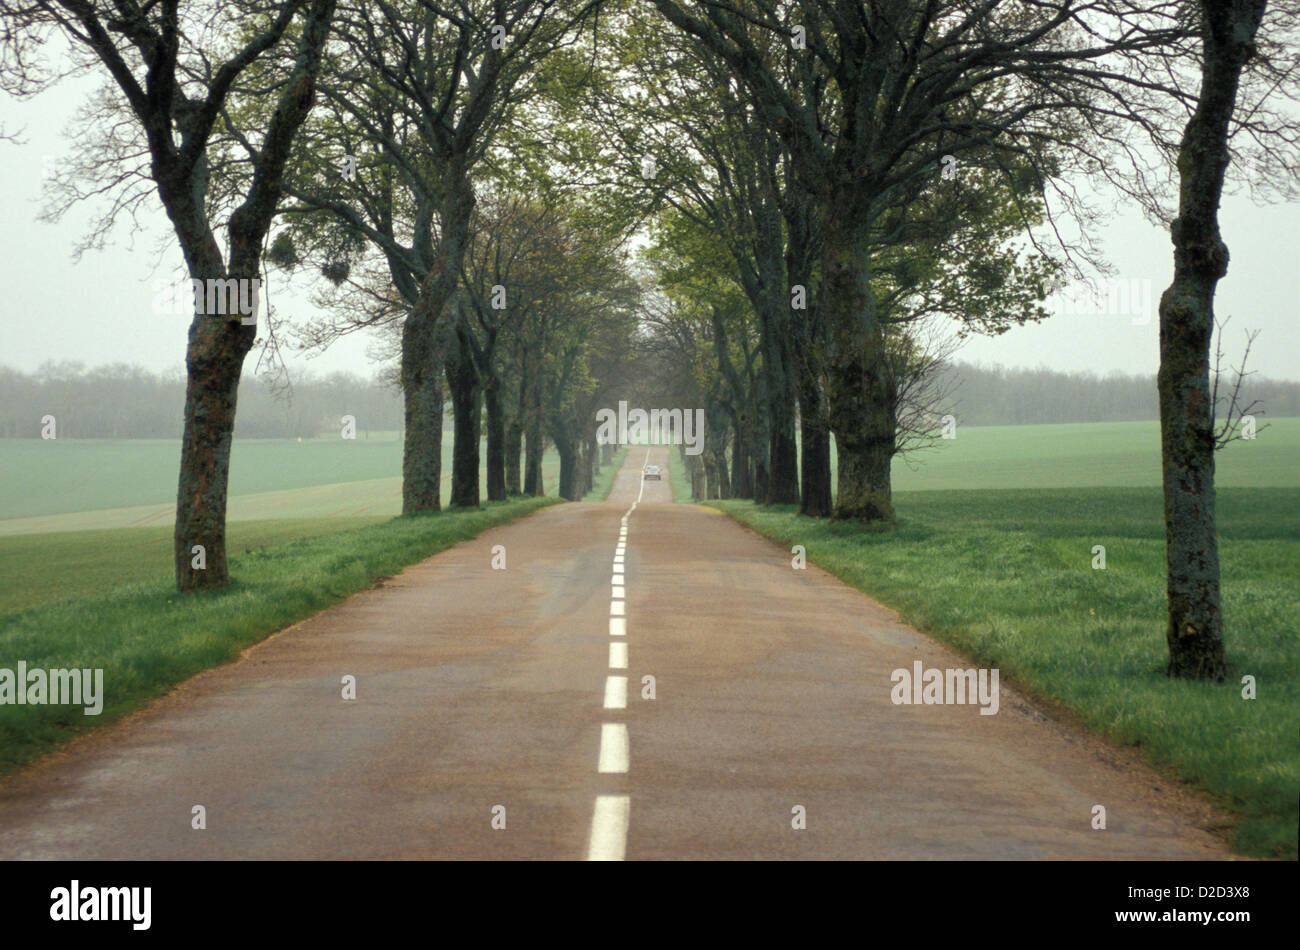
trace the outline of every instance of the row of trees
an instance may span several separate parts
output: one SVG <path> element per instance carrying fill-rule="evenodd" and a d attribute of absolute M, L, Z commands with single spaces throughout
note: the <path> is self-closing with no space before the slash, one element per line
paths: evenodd
<path fill-rule="evenodd" d="M 59 438 L 179 438 L 186 387 L 183 374 L 160 374 L 120 363 L 88 369 L 79 363 L 48 364 L 29 374 L 0 365 L 0 438 L 40 438 L 42 416 L 56 415 Z M 933 392 L 942 392 L 960 424 L 978 426 L 1155 420 L 1159 410 L 1154 378 L 1137 374 L 1095 374 L 989 367 L 954 361 L 937 367 Z M 339 437 L 342 416 L 354 416 L 359 438 L 373 431 L 398 432 L 404 421 L 400 388 L 384 378 L 366 379 L 344 372 L 323 376 L 296 376 L 287 391 L 251 377 L 241 380 L 235 438 L 296 438 Z M 708 398 L 692 384 L 670 339 L 657 333 L 646 336 L 638 346 L 634 363 L 621 365 L 617 376 L 601 363 L 599 351 L 588 356 L 597 360 L 594 376 L 604 387 L 583 395 L 583 402 L 614 407 L 620 398 L 635 406 L 704 405 Z M 513 464 L 491 464 L 489 472 L 502 473 L 509 493 L 523 491 L 519 474 L 526 414 L 518 410 L 523 377 L 503 364 L 500 377 L 485 381 L 483 431 Z M 1300 417 L 1300 383 L 1251 378 L 1244 382 L 1238 402 L 1254 404 L 1276 417 Z M 747 457 L 744 445 L 737 455 L 730 436 L 746 427 L 734 425 L 729 409 L 710 426 L 717 441 L 712 463 L 729 486 L 734 460 Z M 575 413 L 566 420 L 584 442 L 584 457 L 593 455 L 589 429 Z M 741 480 L 752 485 L 752 459 Z M 754 375 L 756 359 L 748 361 L 746 379 Z M 647 313 L 648 326 L 655 327 L 653 311 Z"/>
<path fill-rule="evenodd" d="M 799 502 L 804 514 L 887 522 L 894 520 L 889 473 L 893 455 L 934 438 L 938 412 L 951 394 L 939 372 L 945 352 L 935 321 L 952 320 L 958 336 L 1046 318 L 1045 299 L 1087 267 L 1106 268 L 1093 245 L 1099 196 L 1127 195 L 1171 229 L 1175 280 L 1161 300 L 1159 398 L 1166 502 L 1170 673 L 1221 679 L 1225 672 L 1214 509 L 1213 452 L 1232 433 L 1234 402 L 1216 419 L 1215 381 L 1210 366 L 1214 291 L 1228 264 L 1216 214 L 1231 160 L 1245 157 L 1256 193 L 1295 195 L 1297 126 L 1283 110 L 1296 95 L 1296 4 L 1248 0 L 1155 5 L 1117 0 L 1062 0 L 1047 4 L 951 0 L 713 0 L 706 4 L 652 0 L 673 31 L 629 4 L 620 30 L 604 46 L 605 80 L 583 108 L 615 152 L 657 156 L 663 166 L 645 190 L 653 215 L 651 260 L 660 293 L 654 318 L 656 344 L 694 372 L 679 380 L 681 398 L 703 400 L 714 432 L 704 474 L 763 502 Z M 828 432 L 834 435 L 840 464 L 833 508 L 826 465 Z M 719 436 L 731 432 L 730 473 Z"/>
<path fill-rule="evenodd" d="M 1044 370 L 990 368 L 956 363 L 941 371 L 943 391 L 950 393 L 955 414 L 962 425 L 1006 425 L 1158 420 L 1159 404 L 1154 377 L 1138 374 L 1111 374 L 1104 377 L 1083 373 L 1066 373 Z M 1255 414 L 1282 418 L 1300 416 L 1300 383 L 1247 376 L 1237 395 L 1238 408 L 1254 407 Z M 1225 373 L 1221 381 L 1221 409 L 1226 412 L 1230 399 L 1230 387 L 1236 384 L 1235 374 Z"/>
<path fill-rule="evenodd" d="M 107 438 L 111 439 L 180 438 L 186 385 L 184 374 L 158 374 L 120 363 L 87 369 L 79 364 L 47 364 L 31 374 L 0 366 L 0 438 L 39 438 L 42 416 L 55 416 L 57 438 Z M 236 438 L 314 438 L 320 436 L 340 437 L 342 416 L 353 415 L 358 439 L 372 431 L 399 431 L 402 424 L 401 393 L 388 383 L 338 372 L 324 376 L 296 377 L 289 391 L 278 391 L 263 381 L 244 377 L 238 393 L 239 410 L 234 433 Z"/>
<path fill-rule="evenodd" d="M 596 27 L 600 3 L 545 0 L 237 0 L 233 3 L 167 0 L 142 5 L 106 0 L 6 0 L 0 3 L 0 82 L 14 95 L 34 95 L 73 72 L 97 68 L 109 84 L 89 110 L 68 175 L 55 182 L 53 216 L 89 196 L 110 196 L 88 244 L 104 239 L 118 220 L 149 201 L 162 203 L 193 280 L 271 283 L 272 275 L 303 271 L 320 277 L 329 318 L 307 327 L 288 327 L 278 313 L 195 314 L 190 330 L 174 550 L 180 591 L 220 587 L 227 582 L 225 515 L 230 453 L 243 360 L 260 338 L 274 348 L 286 336 L 316 347 L 362 327 L 379 327 L 391 344 L 403 398 L 403 510 L 407 515 L 439 509 L 444 407 L 450 401 L 454 433 L 452 505 L 478 506 L 480 419 L 487 417 L 487 495 L 496 500 L 510 491 L 540 492 L 543 444 L 553 441 L 561 457 L 560 493 L 575 498 L 589 486 L 598 459 L 590 419 L 613 375 L 630 356 L 639 288 L 625 267 L 624 228 L 550 167 L 546 141 L 564 80 L 546 61 Z M 195 569 L 189 552 L 198 543 L 207 549 L 206 567 Z"/>
<path fill-rule="evenodd" d="M 443 407 L 449 395 L 455 432 L 452 504 L 477 506 L 479 425 L 487 413 L 488 497 L 536 487 L 543 439 L 561 452 L 561 494 L 573 498 L 590 479 L 594 408 L 612 403 L 642 322 L 676 400 L 705 407 L 716 478 L 730 444 L 732 488 L 765 502 L 798 502 L 806 515 L 892 522 L 891 457 L 935 436 L 933 408 L 944 396 L 936 321 L 953 321 L 959 336 L 1046 318 L 1047 295 L 1096 259 L 1089 189 L 1119 190 L 1171 225 L 1176 278 L 1162 299 L 1160 395 L 1168 534 L 1171 673 L 1222 677 L 1224 669 L 1213 503 L 1214 402 L 1208 365 L 1215 285 L 1228 266 L 1216 212 L 1230 158 L 1248 150 L 1267 187 L 1292 188 L 1299 136 L 1269 103 L 1294 95 L 1295 4 L 1232 0 L 1156 4 L 1127 0 L 708 0 L 287 0 L 222 3 L 175 0 L 0 0 L 0 82 L 24 95 L 53 82 L 39 55 L 55 31 L 75 47 L 69 70 L 97 66 L 111 81 L 67 196 L 113 195 L 104 224 L 144 199 L 162 201 L 194 280 L 260 280 L 266 267 L 322 274 L 330 318 L 307 329 L 305 342 L 319 346 L 360 327 L 383 327 L 392 342 L 404 398 L 404 512 L 438 508 Z M 181 591 L 224 584 L 226 485 L 240 371 L 258 335 L 252 320 L 197 314 L 191 327 L 175 550 Z M 624 239 L 646 223 L 648 279 L 632 279 Z M 832 433 L 840 460 L 833 501 L 828 466 Z M 194 543 L 208 547 L 207 570 L 189 567 Z"/>

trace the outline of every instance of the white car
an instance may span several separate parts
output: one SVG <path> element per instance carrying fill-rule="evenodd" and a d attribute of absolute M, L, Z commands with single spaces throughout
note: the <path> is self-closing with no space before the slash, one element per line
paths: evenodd
<path fill-rule="evenodd" d="M 643 476 L 644 480 L 662 480 L 660 467 L 653 465 L 646 465 L 643 472 Z"/>

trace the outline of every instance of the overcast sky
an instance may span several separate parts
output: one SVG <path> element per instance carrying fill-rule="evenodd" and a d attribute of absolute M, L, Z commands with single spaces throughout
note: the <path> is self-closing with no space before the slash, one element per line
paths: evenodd
<path fill-rule="evenodd" d="M 92 85 L 83 79 L 22 103 L 0 96 L 0 127 L 11 133 L 22 130 L 24 146 L 0 141 L 0 206 L 4 211 L 4 227 L 0 232 L 0 273 L 8 290 L 0 363 L 29 371 L 48 360 L 79 361 L 89 366 L 122 361 L 156 370 L 182 371 L 189 316 L 153 313 L 154 282 L 180 272 L 181 258 L 162 210 L 155 201 L 149 231 L 129 245 L 127 227 L 122 227 L 106 251 L 88 253 L 74 266 L 68 251 L 86 231 L 90 210 L 76 209 L 57 225 L 38 223 L 43 166 L 69 155 L 65 128 Z M 1101 242 L 1123 285 L 1102 285 L 1099 305 L 1067 307 L 1045 323 L 967 342 L 956 358 L 1005 367 L 1045 367 L 1066 371 L 1154 373 L 1158 365 L 1157 303 L 1173 272 L 1169 234 L 1146 223 L 1134 209 L 1121 209 L 1106 228 Z M 1268 377 L 1300 381 L 1300 205 L 1258 206 L 1243 195 L 1225 198 L 1220 225 L 1231 254 L 1230 272 L 1219 286 L 1215 311 L 1233 318 L 1226 339 L 1227 354 L 1236 362 L 1246 328 L 1262 331 L 1251 357 L 1251 368 Z M 377 368 L 367 359 L 368 337 L 359 333 L 337 343 L 321 356 L 292 355 L 288 363 L 295 372 L 348 370 L 368 376 Z M 313 312 L 304 295 L 290 296 L 270 288 L 279 313 L 307 317 Z M 256 351 L 245 366 L 251 372 Z"/>

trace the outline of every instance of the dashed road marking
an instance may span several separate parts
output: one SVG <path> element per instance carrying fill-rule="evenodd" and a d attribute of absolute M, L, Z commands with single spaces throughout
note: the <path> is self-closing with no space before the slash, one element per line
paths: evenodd
<path fill-rule="evenodd" d="M 630 795 L 598 795 L 595 802 L 587 858 L 592 861 L 621 861 L 625 859 L 627 833 L 630 811 Z"/>
<path fill-rule="evenodd" d="M 607 676 L 606 680 L 604 700 L 604 709 L 625 709 L 627 705 L 627 676 Z"/>
<path fill-rule="evenodd" d="M 602 774 L 618 774 L 627 772 L 629 764 L 629 740 L 627 726 L 623 723 L 603 723 L 601 731 L 601 739 L 598 764 L 598 772 Z"/>
<path fill-rule="evenodd" d="M 625 857 L 627 833 L 630 815 L 630 795 L 598 795 L 595 802 L 588 848 L 588 860 L 622 861 Z M 609 632 L 611 637 L 626 637 L 625 600 L 625 573 L 624 564 L 628 533 L 628 519 L 645 493 L 644 467 L 651 452 L 648 447 L 642 466 L 642 476 L 637 498 L 621 518 L 618 544 L 615 550 L 611 580 Z M 628 730 L 625 723 L 602 723 L 597 772 L 601 774 L 627 773 L 630 759 Z M 607 674 L 603 701 L 604 709 L 627 709 L 628 676 Z M 609 643 L 609 668 L 626 670 L 628 663 L 628 646 L 626 641 Z"/>

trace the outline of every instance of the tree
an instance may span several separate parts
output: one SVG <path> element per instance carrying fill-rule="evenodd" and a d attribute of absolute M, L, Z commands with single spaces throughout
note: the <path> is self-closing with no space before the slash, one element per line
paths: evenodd
<path fill-rule="evenodd" d="M 521 104 L 536 94 L 536 68 L 544 57 L 566 42 L 597 4 L 592 0 L 447 0 L 365 0 L 352 6 L 338 34 L 346 45 L 321 92 L 331 115 L 309 131 L 318 159 L 303 164 L 288 191 L 299 203 L 297 214 L 333 216 L 328 228 L 361 237 L 383 253 L 392 280 L 407 305 L 401 310 L 401 380 L 407 407 L 403 464 L 403 513 L 440 508 L 443 374 L 458 388 L 452 402 L 464 414 L 476 403 L 474 362 L 459 350 L 465 345 L 455 302 L 475 203 L 474 173 L 489 157 L 498 136 L 519 119 Z M 457 503 L 477 505 L 477 461 L 470 472 L 463 460 L 478 451 L 477 443 L 460 449 L 461 466 L 454 466 L 452 493 Z M 348 154 L 357 162 L 354 180 L 341 183 L 338 169 Z M 356 323 L 319 327 L 318 340 L 357 328 Z M 472 437 L 476 425 L 462 415 L 461 438 Z M 295 235 L 306 240 L 321 225 L 303 225 Z M 337 261 L 344 273 L 352 261 Z"/>
<path fill-rule="evenodd" d="M 801 499 L 796 431 L 797 371 L 794 324 L 804 314 L 791 311 L 781 204 L 788 199 L 781 170 L 782 142 L 761 122 L 714 55 L 674 34 L 664 34 L 659 23 L 630 17 L 625 29 L 604 42 L 605 54 L 610 57 L 605 84 L 593 83 L 587 115 L 594 117 L 606 138 L 620 145 L 624 154 L 639 155 L 654 163 L 653 174 L 644 175 L 640 188 L 651 196 L 649 207 L 664 204 L 696 222 L 731 255 L 740 284 L 750 302 L 759 332 L 767 433 L 763 503 L 796 503 Z"/>
<path fill-rule="evenodd" d="M 1219 232 L 1218 209 L 1230 156 L 1228 142 L 1241 74 L 1255 53 L 1256 39 L 1265 10 L 1265 0 L 1200 0 L 1197 6 L 1203 43 L 1201 85 L 1194 112 L 1186 125 L 1177 161 L 1180 187 L 1178 214 L 1171 227 L 1175 266 L 1173 281 L 1159 301 L 1160 365 L 1158 376 L 1162 438 L 1162 475 L 1166 532 L 1169 675 L 1222 681 L 1226 674 L 1215 505 L 1214 472 L 1215 431 L 1213 398 L 1210 389 L 1209 356 L 1215 325 L 1213 302 L 1217 283 L 1228 271 L 1228 250 Z"/>
<path fill-rule="evenodd" d="M 143 5 L 86 0 L 0 2 L 4 23 L 4 79 L 7 90 L 26 95 L 43 88 L 30 61 L 46 30 L 56 28 L 78 49 L 90 54 L 111 77 L 148 161 L 147 175 L 173 226 L 190 274 L 207 291 L 191 322 L 186 359 L 188 373 L 174 543 L 177 588 L 183 592 L 220 587 L 228 581 L 225 526 L 230 456 L 239 381 L 244 358 L 256 341 L 256 303 L 264 241 L 277 210 L 282 178 L 297 133 L 312 109 L 324 48 L 334 14 L 335 0 L 288 0 L 270 11 L 238 3 L 233 12 L 170 0 Z M 289 38 L 298 23 L 293 61 L 261 136 L 251 147 L 241 178 L 245 185 L 225 220 L 226 256 L 218 239 L 219 200 L 210 191 L 210 150 L 220 121 L 229 111 L 236 84 L 251 66 Z M 138 198 L 129 194 L 141 167 L 101 169 L 102 177 L 119 196 L 108 217 Z M 245 34 L 229 49 L 210 39 L 241 24 Z M 224 298 L 234 286 L 241 301 L 212 313 L 214 298 Z M 204 547 L 206 568 L 193 568 L 195 546 Z M 208 47 L 194 46 L 187 36 L 204 37 Z"/>
<path fill-rule="evenodd" d="M 1123 2 L 1071 0 L 1035 6 L 992 0 L 972 6 L 960 0 L 885 0 L 864 4 L 854 0 L 716 0 L 697 10 L 675 0 L 654 0 L 665 17 L 724 61 L 762 119 L 783 138 L 799 188 L 821 212 L 820 311 L 824 321 L 828 411 L 839 454 L 837 517 L 892 521 L 890 470 L 896 421 L 886 355 L 886 327 L 877 308 L 871 247 L 884 217 L 923 181 L 935 179 L 944 154 L 962 160 L 973 152 L 1037 163 L 1047 144 L 1081 134 L 1071 117 L 1087 105 L 1092 91 L 1079 81 L 1080 65 L 1118 52 L 1135 53 L 1179 37 L 1178 30 L 1131 33 L 1125 21 L 1141 11 Z M 1115 39 L 1106 39 L 1086 21 L 1104 13 L 1117 17 Z M 798 53 L 795 82 L 788 82 L 776 38 Z"/>

